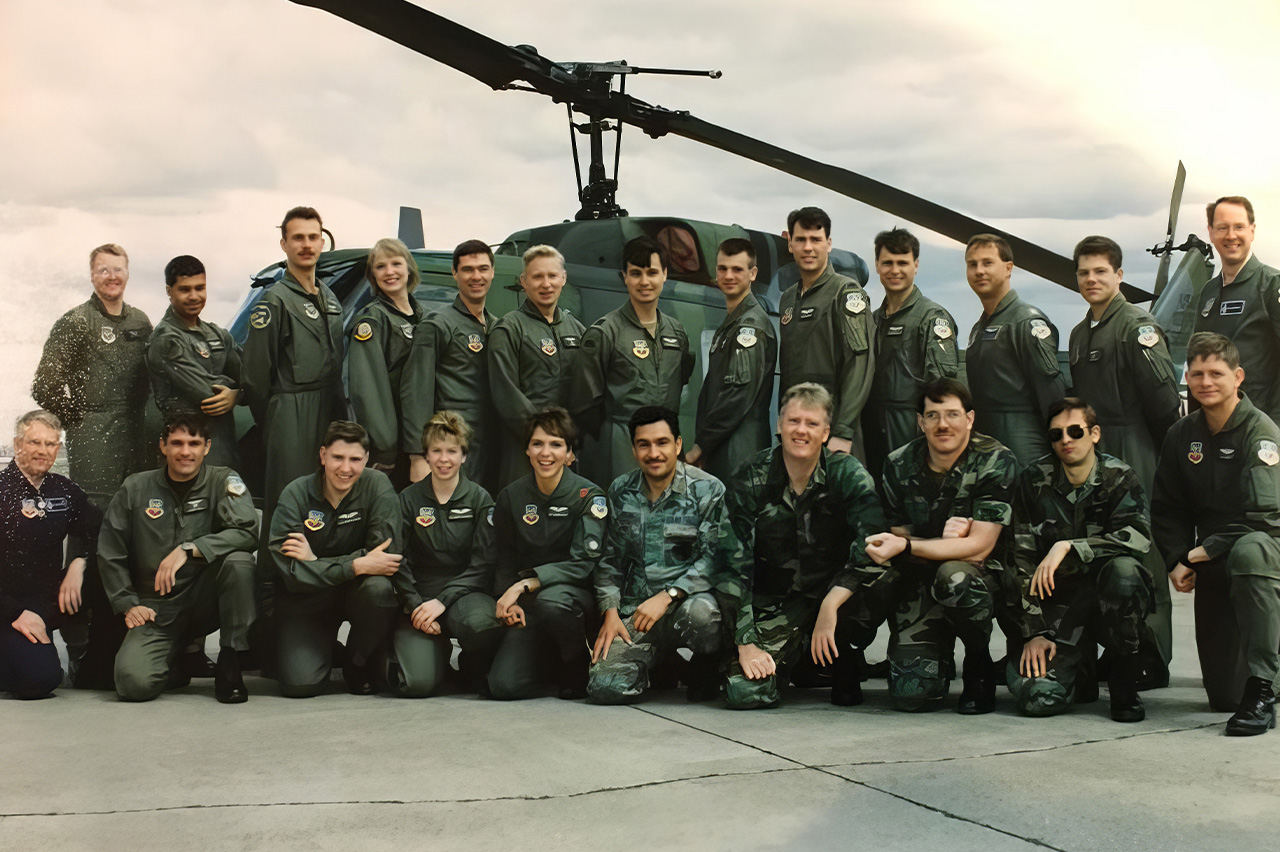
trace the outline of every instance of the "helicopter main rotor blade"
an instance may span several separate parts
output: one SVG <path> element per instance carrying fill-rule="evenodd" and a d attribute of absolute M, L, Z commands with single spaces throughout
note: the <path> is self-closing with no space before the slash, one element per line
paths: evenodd
<path fill-rule="evenodd" d="M 1176 229 L 1186 175 L 1186 171 L 1183 162 L 1179 161 L 1176 173 L 1174 186 L 1171 198 L 1169 213 L 1166 245 L 1171 247 Z M 1171 251 L 1161 256 L 1154 285 L 1154 294 L 1158 298 L 1164 290 L 1168 282 L 1168 276 L 1171 260 Z"/>

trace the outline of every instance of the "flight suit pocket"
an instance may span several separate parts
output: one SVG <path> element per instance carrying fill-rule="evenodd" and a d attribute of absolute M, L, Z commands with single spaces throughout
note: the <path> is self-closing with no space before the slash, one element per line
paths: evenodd
<path fill-rule="evenodd" d="M 693 557 L 698 535 L 698 527 L 687 524 L 677 524 L 673 523 L 664 525 L 664 547 L 667 565 L 691 561 Z"/>

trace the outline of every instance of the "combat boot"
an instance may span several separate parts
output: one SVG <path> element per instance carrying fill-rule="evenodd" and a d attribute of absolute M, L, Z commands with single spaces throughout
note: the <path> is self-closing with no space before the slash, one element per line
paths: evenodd
<path fill-rule="evenodd" d="M 590 656 L 585 650 L 573 660 L 561 660 L 558 675 L 558 697 L 563 700 L 574 700 L 586 697 L 590 663 Z"/>
<path fill-rule="evenodd" d="M 1138 655 L 1134 654 L 1124 657 L 1117 657 L 1112 660 L 1109 683 L 1110 695 L 1110 714 L 1113 721 L 1127 723 L 1144 721 L 1145 717 L 1145 709 L 1138 693 L 1138 677 L 1142 669 L 1142 664 Z"/>
<path fill-rule="evenodd" d="M 1251 736 L 1263 734 L 1276 726 L 1275 699 L 1272 683 L 1263 678 L 1251 676 L 1247 679 L 1242 700 L 1234 715 L 1227 722 L 1225 732 L 1227 736 Z"/>
<path fill-rule="evenodd" d="M 720 656 L 716 654 L 694 654 L 689 661 L 687 670 L 687 698 L 689 702 L 702 702 L 716 699 L 720 697 L 723 678 L 720 668 Z"/>
<path fill-rule="evenodd" d="M 862 663 L 864 658 L 862 651 L 845 646 L 842 653 L 836 657 L 832 667 L 833 673 L 830 700 L 831 704 L 838 706 L 855 706 L 864 703 L 861 687 Z"/>
<path fill-rule="evenodd" d="M 220 652 L 214 673 L 214 687 L 215 697 L 218 702 L 226 704 L 246 703 L 248 697 L 247 690 L 243 680 L 238 651 L 224 647 Z"/>
<path fill-rule="evenodd" d="M 995 708 L 995 696 L 996 686 L 994 664 L 985 649 L 979 657 L 969 653 L 966 648 L 966 657 L 964 663 L 963 686 L 956 712 L 965 715 L 979 715 L 993 712 Z"/>

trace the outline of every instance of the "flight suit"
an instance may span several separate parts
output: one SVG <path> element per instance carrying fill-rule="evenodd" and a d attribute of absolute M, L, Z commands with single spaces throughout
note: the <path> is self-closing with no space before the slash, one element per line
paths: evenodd
<path fill-rule="evenodd" d="M 525 612 L 526 626 L 518 628 L 507 627 L 489 677 L 490 693 L 499 700 L 535 696 L 538 686 L 539 643 L 543 641 L 554 646 L 556 659 L 563 664 L 582 664 L 588 637 L 594 638 L 599 625 L 592 576 L 600 557 L 607 527 L 608 509 L 605 491 L 566 468 L 559 483 L 549 496 L 541 492 L 532 473 L 508 486 L 498 497 L 494 513 L 494 531 L 504 546 L 498 549 L 496 592 L 500 595 L 521 579 L 538 579 L 540 587 L 516 600 Z"/>
<path fill-rule="evenodd" d="M 984 314 L 972 328 L 965 357 L 965 368 L 976 414 L 974 429 L 991 436 L 1012 451 L 1020 465 L 1028 465 L 1050 451 L 1046 435 L 1046 417 L 1049 405 L 1065 396 L 1065 386 L 1057 360 L 1058 334 L 1056 328 L 1040 310 L 1021 300 L 1015 290 L 1010 290 L 1000 301 L 991 316 Z"/>
<path fill-rule="evenodd" d="M 654 664 L 679 647 L 687 647 L 696 655 L 720 654 L 727 641 L 719 602 L 712 591 L 717 575 L 717 561 L 738 548 L 724 501 L 724 486 L 717 478 L 679 461 L 672 482 L 656 502 L 649 502 L 642 472 L 637 469 L 614 481 L 608 491 L 609 524 L 602 556 L 595 571 L 595 592 L 600 613 L 616 608 L 632 641 L 630 645 L 617 637 L 608 649 L 608 656 L 591 666 L 587 694 L 598 704 L 632 703 L 642 697 Z M 682 601 L 674 601 L 648 632 L 636 631 L 633 612 L 648 598 L 674 587 L 686 595 Z"/>
<path fill-rule="evenodd" d="M 402 419 L 402 378 L 412 345 L 416 326 L 425 312 L 411 294 L 409 301 L 411 313 L 404 316 L 389 299 L 379 296 L 353 320 L 347 355 L 348 388 L 354 417 L 368 432 L 371 445 L 369 463 L 389 473 L 397 486 L 408 485 L 408 459 L 400 444 L 400 426 Z"/>
<path fill-rule="evenodd" d="M 587 436 L 581 468 L 584 475 L 593 482 L 606 483 L 635 468 L 628 423 L 633 412 L 646 405 L 663 405 L 679 413 L 681 392 L 693 372 L 695 360 L 685 329 L 675 318 L 659 310 L 657 314 L 657 333 L 655 337 L 641 324 L 630 301 L 599 319 L 583 333 L 580 353 L 574 368 L 570 410 Z"/>
<path fill-rule="evenodd" d="M 772 398 L 777 351 L 776 337 L 768 316 L 753 294 L 747 293 L 741 302 L 724 320 L 714 334 L 709 351 L 707 369 L 698 400 L 695 443 L 703 453 L 699 466 L 727 484 L 738 469 L 771 444 L 773 432 L 770 421 L 770 402 Z"/>
<path fill-rule="evenodd" d="M 780 351 L 781 393 L 802 382 L 816 382 L 831 392 L 835 405 L 830 436 L 853 441 L 853 455 L 865 458 L 860 417 L 871 392 L 875 371 L 872 343 L 874 332 L 870 301 L 864 289 L 854 280 L 841 275 L 829 264 L 810 288 L 802 293 L 799 281 L 784 292 L 780 299 Z"/>
<path fill-rule="evenodd" d="M 448 669 L 452 646 L 449 638 L 456 638 L 461 648 L 460 669 L 467 681 L 481 681 L 488 673 L 502 635 L 501 624 L 496 617 L 496 602 L 492 595 L 496 554 L 492 498 L 485 490 L 462 474 L 450 499 L 443 505 L 436 500 L 430 475 L 409 486 L 399 497 L 399 509 L 405 544 L 404 561 L 393 582 L 404 613 L 394 631 L 393 647 L 400 674 L 390 676 L 392 691 L 404 697 L 424 697 L 432 694 L 440 685 Z M 443 633 L 430 636 L 413 627 L 409 617 L 419 605 L 435 598 L 446 607 L 439 620 Z"/>
<path fill-rule="evenodd" d="M 146 349 L 146 361 L 157 406 L 166 419 L 182 411 L 199 414 L 208 420 L 212 444 L 204 464 L 240 469 L 240 457 L 234 410 L 214 418 L 201 413 L 201 402 L 215 394 L 214 384 L 235 389 L 240 387 L 241 351 L 227 330 L 201 319 L 195 328 L 187 328 L 170 307 L 154 330 Z"/>
<path fill-rule="evenodd" d="M 753 644 L 772 655 L 781 673 L 756 682 L 745 678 L 735 654 L 731 662 L 726 693 L 727 705 L 733 709 L 763 708 L 778 703 L 778 681 L 805 656 L 823 598 L 836 585 L 858 594 L 865 578 L 880 572 L 866 552 L 866 537 L 887 528 L 873 479 L 855 458 L 823 449 L 820 461 L 802 495 L 793 492 L 780 447 L 758 453 L 730 483 L 725 500 L 741 549 L 731 561 L 732 576 L 724 588 L 736 602 L 734 644 Z M 842 651 L 852 652 L 848 644 L 864 647 L 870 643 L 880 620 L 865 617 L 871 610 L 852 599 L 840 608 L 836 639 Z"/>
<path fill-rule="evenodd" d="M 1180 419 L 1169 431 L 1162 448 L 1152 504 L 1154 539 L 1170 571 L 1196 546 L 1204 546 L 1211 560 L 1189 566 L 1197 573 L 1194 598 L 1197 646 L 1206 691 L 1213 710 L 1234 711 L 1239 704 L 1246 677 L 1257 676 L 1274 682 L 1280 665 L 1280 454 L 1280 429 L 1243 394 L 1223 429 L 1212 435 L 1200 410 Z"/>
<path fill-rule="evenodd" d="M 451 410 L 459 413 L 474 431 L 463 470 L 468 478 L 484 486 L 489 482 L 492 448 L 490 423 L 493 418 L 489 387 L 487 337 L 497 318 L 486 309 L 483 323 L 470 312 L 458 296 L 450 306 L 428 314 L 418 323 L 401 382 L 401 445 L 404 453 L 423 454 L 422 437 L 424 426 L 438 410 Z"/>
<path fill-rule="evenodd" d="M 1224 286 L 1221 272 L 1205 286 L 1200 295 L 1201 306 L 1193 330 L 1219 333 L 1231 339 L 1239 349 L 1241 366 L 1246 372 L 1241 390 L 1247 394 L 1255 407 L 1280 423 L 1280 321 L 1280 271 L 1262 263 L 1255 255 L 1251 255 L 1231 284 Z"/>
<path fill-rule="evenodd" d="M 947 693 L 949 682 L 941 668 L 956 636 L 969 648 L 988 647 L 995 611 L 1010 607 L 1009 597 L 1017 598 L 1016 582 L 1006 567 L 1019 465 L 1011 451 L 991 437 L 974 432 L 966 449 L 945 475 L 929 471 L 927 441 L 923 435 L 888 455 L 881 484 L 888 527 L 904 527 L 915 537 L 927 539 L 941 538 L 946 521 L 953 516 L 999 524 L 1005 527 L 993 552 L 981 563 L 953 560 L 940 563 L 901 555 L 870 579 L 868 593 L 876 599 L 889 598 L 893 610 L 888 654 L 890 666 L 890 699 L 896 708 L 906 710 L 932 709 Z"/>
<path fill-rule="evenodd" d="M 942 378 L 956 378 L 959 370 L 955 320 L 946 309 L 925 296 L 914 286 L 903 305 L 890 316 L 884 303 L 873 313 L 875 366 L 874 383 L 866 411 L 868 469 L 874 478 L 879 478 L 887 454 L 921 435 L 916 420 L 921 389 L 927 383 Z"/>
<path fill-rule="evenodd" d="M 1144 561 L 1151 544 L 1146 495 L 1136 473 L 1125 462 L 1101 452 L 1085 483 L 1073 487 L 1056 455 L 1046 456 L 1022 470 L 1014 531 L 1015 559 L 1023 605 L 1023 640 L 1042 635 L 1056 643 L 1056 655 L 1048 663 L 1045 677 L 1023 677 L 1019 672 L 1019 659 L 1009 658 L 1006 680 L 1019 712 L 1034 716 L 1052 716 L 1067 710 L 1074 701 L 1077 677 L 1092 669 L 1081 653 L 1092 653 L 1098 641 L 1117 658 L 1131 658 L 1139 653 L 1145 618 L 1153 606 L 1153 579 Z M 1030 596 L 1030 582 L 1039 564 L 1057 541 L 1071 541 L 1071 550 L 1055 572 L 1053 594 L 1044 598 Z"/>
<path fill-rule="evenodd" d="M 283 695 L 302 698 L 320 693 L 332 668 L 332 647 L 342 620 L 351 623 L 346 645 L 346 663 L 363 668 L 389 639 L 399 610 L 393 582 L 402 582 L 403 567 L 392 577 L 354 574 L 354 560 L 391 538 L 386 553 L 401 553 L 400 513 L 397 498 L 389 479 L 383 472 L 366 468 L 336 508 L 323 496 L 324 471 L 297 478 L 284 489 L 272 520 L 268 548 L 283 587 L 276 597 L 276 627 L 278 634 L 278 677 Z M 282 555 L 281 548 L 289 533 L 303 533 L 317 559 L 303 562 Z"/>
<path fill-rule="evenodd" d="M 552 321 L 548 322 L 535 305 L 525 299 L 518 308 L 495 322 L 489 337 L 489 385 L 492 400 L 502 424 L 499 485 L 504 487 L 530 473 L 526 452 L 526 423 L 529 416 L 550 406 L 569 407 L 570 385 L 584 330 L 582 323 L 569 312 L 557 307 Z"/>
<path fill-rule="evenodd" d="M 205 465 L 201 467 L 185 494 L 170 481 L 165 467 L 130 476 L 107 508 L 98 542 L 100 570 L 113 610 L 122 616 L 134 606 L 147 606 L 156 612 L 155 620 L 129 630 L 116 658 L 116 691 L 124 701 L 152 700 L 166 688 L 173 660 L 191 639 L 218 630 L 221 648 L 237 652 L 248 648 L 248 632 L 254 618 L 254 551 L 259 535 L 257 511 L 241 477 L 227 467 Z M 190 556 L 176 573 L 172 590 L 162 597 L 154 588 L 156 571 L 166 556 L 184 543 L 193 543 L 201 557 Z"/>

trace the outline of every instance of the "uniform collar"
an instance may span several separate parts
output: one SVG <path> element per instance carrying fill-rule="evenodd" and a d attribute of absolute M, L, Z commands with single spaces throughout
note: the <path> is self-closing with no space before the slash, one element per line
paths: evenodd
<path fill-rule="evenodd" d="M 126 303 L 122 301 L 121 306 L 121 312 L 118 316 L 110 314 L 106 309 L 100 298 L 95 291 L 91 293 L 88 303 L 104 317 L 113 321 L 122 321 L 128 318 L 132 308 Z"/>
<path fill-rule="evenodd" d="M 737 324 L 741 316 L 750 308 L 758 305 L 758 301 L 751 292 L 748 292 L 733 312 L 727 315 L 725 319 L 722 323 L 722 327 L 727 327 Z"/>
<path fill-rule="evenodd" d="M 460 294 L 455 297 L 452 306 L 453 308 L 465 317 L 479 325 L 483 325 L 487 330 L 492 324 L 494 317 L 487 307 L 487 302 L 483 312 L 485 319 L 483 323 L 471 312 L 461 298 Z"/>
<path fill-rule="evenodd" d="M 176 315 L 171 305 L 166 311 L 161 320 L 161 324 L 168 324 L 181 331 L 193 333 L 198 333 L 202 332 L 206 323 L 202 318 L 197 320 L 197 324 L 195 328 L 188 328 Z"/>
<path fill-rule="evenodd" d="M 1230 284 L 1226 284 L 1225 276 L 1220 273 L 1220 277 L 1224 286 L 1231 286 L 1248 281 L 1261 272 L 1262 264 L 1258 259 L 1255 253 L 1251 249 L 1250 254 L 1246 261 Z"/>
<path fill-rule="evenodd" d="M 623 304 L 619 310 L 622 315 L 632 324 L 638 328 L 647 331 L 647 329 L 639 319 L 629 298 Z M 656 328 L 660 330 L 663 324 L 663 314 L 660 308 L 655 313 Z"/>
<path fill-rule="evenodd" d="M 1085 481 L 1078 486 L 1072 484 L 1067 477 L 1064 466 L 1054 453 L 1050 453 L 1048 457 L 1052 462 L 1052 471 L 1051 484 L 1058 493 L 1065 496 L 1078 489 L 1092 489 L 1097 486 L 1100 480 L 1100 469 L 1103 464 L 1103 454 L 1097 451 L 1095 446 L 1095 462 Z"/>
<path fill-rule="evenodd" d="M 776 447 L 772 455 L 768 476 L 769 493 L 777 495 L 784 494 L 790 489 L 790 477 L 786 470 L 784 454 L 781 447 Z M 814 485 L 825 485 L 828 464 L 831 457 L 831 451 L 823 446 L 818 463 L 806 484 L 805 495 L 810 493 Z"/>
<path fill-rule="evenodd" d="M 1243 391 L 1238 391 L 1239 401 L 1228 420 L 1219 434 L 1230 431 L 1234 429 L 1247 419 L 1251 418 L 1256 409 L 1249 398 Z M 1207 419 L 1205 422 L 1207 428 Z"/>
<path fill-rule="evenodd" d="M 422 317 L 422 310 L 419 304 L 412 294 L 407 294 L 410 310 L 410 314 L 406 315 L 400 312 L 393 302 L 380 291 L 375 288 L 375 303 L 381 305 L 390 315 L 414 322 Z"/>
<path fill-rule="evenodd" d="M 554 309 L 552 321 L 548 322 L 537 307 L 531 303 L 529 299 L 525 298 L 520 304 L 519 309 L 526 314 L 542 323 L 553 326 L 559 324 L 562 318 L 562 312 L 558 305 Z"/>
<path fill-rule="evenodd" d="M 993 319 L 1004 311 L 1014 306 L 1020 299 L 1017 291 L 1011 288 L 999 302 L 994 311 L 985 319 L 989 320 Z"/>
<path fill-rule="evenodd" d="M 312 297 L 303 286 L 291 273 L 286 266 L 284 273 L 279 281 L 299 295 L 308 299 Z M 316 296 L 323 297 L 323 293 L 324 285 L 317 273 L 315 279 L 317 290 Z"/>
<path fill-rule="evenodd" d="M 1118 291 L 1115 297 L 1113 298 L 1104 311 L 1102 318 L 1098 321 L 1098 325 L 1102 325 L 1114 316 L 1127 302 L 1127 300 L 1123 293 Z M 1086 310 L 1086 320 L 1092 321 L 1092 313 L 1090 309 Z"/>
<path fill-rule="evenodd" d="M 891 315 L 887 313 L 887 294 L 878 309 L 881 316 L 886 319 L 898 316 L 905 313 L 917 303 L 920 299 L 921 295 L 919 287 L 913 285 L 911 292 L 898 310 Z"/>

